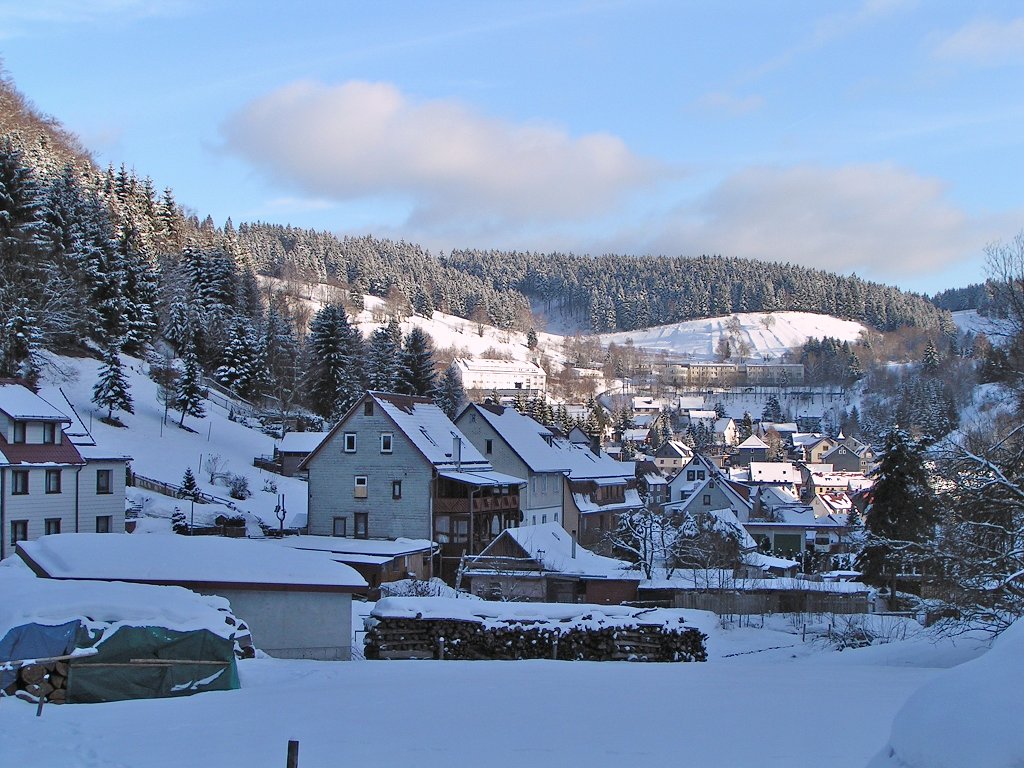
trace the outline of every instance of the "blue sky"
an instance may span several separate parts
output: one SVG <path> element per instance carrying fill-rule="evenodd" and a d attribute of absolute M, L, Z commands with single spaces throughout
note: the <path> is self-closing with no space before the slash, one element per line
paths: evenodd
<path fill-rule="evenodd" d="M 262 220 L 354 234 L 369 233 L 418 241 L 436 251 L 467 247 L 684 255 L 710 253 L 802 263 L 930 292 L 983 279 L 985 245 L 1011 238 L 1024 227 L 1024 7 L 1020 3 L 869 0 L 862 2 L 644 2 L 225 2 L 190 0 L 43 0 L 0 2 L 0 58 L 16 85 L 39 107 L 78 134 L 102 164 L 122 162 L 174 190 L 180 203 L 219 222 Z"/>

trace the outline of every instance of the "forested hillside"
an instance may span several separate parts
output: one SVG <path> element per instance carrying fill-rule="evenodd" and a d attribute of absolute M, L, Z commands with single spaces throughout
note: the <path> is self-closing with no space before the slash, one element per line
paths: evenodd
<path fill-rule="evenodd" d="M 495 251 L 454 251 L 446 262 L 460 271 L 485 279 L 496 287 L 516 289 L 544 303 L 547 312 L 556 311 L 587 321 L 593 331 L 627 330 L 737 312 L 768 312 L 782 310 L 815 312 L 860 321 L 884 331 L 906 326 L 952 328 L 951 318 L 922 297 L 880 284 L 792 265 L 715 256 L 683 257 L 632 257 L 608 255 L 599 258 L 559 253 L 523 253 Z"/>

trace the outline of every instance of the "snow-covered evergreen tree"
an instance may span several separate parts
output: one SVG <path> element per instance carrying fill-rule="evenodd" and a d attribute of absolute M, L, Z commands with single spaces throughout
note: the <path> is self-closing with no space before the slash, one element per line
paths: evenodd
<path fill-rule="evenodd" d="M 777 423 L 783 422 L 783 414 L 777 395 L 770 394 L 762 412 L 762 420 Z"/>
<path fill-rule="evenodd" d="M 933 491 L 928 476 L 921 447 L 902 429 L 895 427 L 888 432 L 881 460 L 875 474 L 870 503 L 865 512 L 866 542 L 857 559 L 857 566 L 867 583 L 878 586 L 889 585 L 891 594 L 895 594 L 897 577 L 919 563 L 935 533 L 936 515 Z"/>
<path fill-rule="evenodd" d="M 250 325 L 243 318 L 237 318 L 233 325 L 229 342 L 222 355 L 223 363 L 214 373 L 215 380 L 244 397 L 252 397 L 257 391 L 264 372 L 264 350 Z"/>
<path fill-rule="evenodd" d="M 406 336 L 400 356 L 399 391 L 404 394 L 431 397 L 435 394 L 436 383 L 432 344 L 429 336 L 417 326 Z"/>
<path fill-rule="evenodd" d="M 434 398 L 435 403 L 449 418 L 454 420 L 466 399 L 466 395 L 458 369 L 453 365 L 447 368 L 442 376 Z"/>
<path fill-rule="evenodd" d="M 201 418 L 206 414 L 202 403 L 204 392 L 202 385 L 202 373 L 196 355 L 190 351 L 186 351 L 183 357 L 183 369 L 176 382 L 173 407 L 181 412 L 180 426 L 184 426 L 185 415 Z"/>
<path fill-rule="evenodd" d="M 122 410 L 128 413 L 134 413 L 133 400 L 130 393 L 130 385 L 120 358 L 118 345 L 110 345 L 104 350 L 103 363 L 98 373 L 98 378 L 93 390 L 92 402 L 102 408 L 108 408 L 107 420 L 112 421 L 114 410 Z"/>
<path fill-rule="evenodd" d="M 397 390 L 399 366 L 400 341 L 396 341 L 392 330 L 386 326 L 382 326 L 374 331 L 368 343 L 366 364 L 367 386 L 370 390 L 386 392 L 393 392 Z"/>

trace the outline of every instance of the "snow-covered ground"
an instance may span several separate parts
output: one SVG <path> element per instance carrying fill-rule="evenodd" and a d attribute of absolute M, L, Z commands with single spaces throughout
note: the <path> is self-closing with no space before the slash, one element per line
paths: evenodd
<path fill-rule="evenodd" d="M 827 336 L 850 342 L 856 341 L 865 327 L 859 323 L 826 315 L 802 312 L 785 311 L 772 313 L 739 313 L 735 315 L 688 321 L 638 330 L 605 334 L 599 337 L 604 345 L 613 342 L 620 345 L 630 340 L 636 347 L 654 351 L 663 351 L 676 356 L 688 356 L 695 360 L 714 360 L 719 338 L 731 336 L 727 325 L 734 316 L 740 323 L 739 339 L 749 344 L 748 360 L 760 361 L 764 358 L 775 359 L 794 347 L 802 345 L 808 338 Z"/>
<path fill-rule="evenodd" d="M 75 768 L 100 765 L 142 767 L 284 765 L 287 740 L 300 740 L 300 766 L 413 764 L 429 768 L 481 762 L 489 766 L 579 766 L 668 765 L 862 768 L 886 743 L 894 715 L 914 692 L 941 678 L 942 668 L 979 655 L 978 643 L 917 637 L 878 648 L 833 652 L 802 638 L 780 618 L 776 627 L 721 629 L 710 615 L 692 611 L 687 618 L 710 634 L 708 663 L 658 664 L 558 662 L 319 662 L 260 659 L 239 662 L 242 690 L 175 699 L 47 707 L 38 719 L 33 706 L 17 700 L 0 703 L 4 764 Z"/>
<path fill-rule="evenodd" d="M 274 514 L 279 494 L 284 493 L 289 525 L 299 515 L 305 515 L 307 504 L 306 483 L 296 478 L 287 478 L 253 467 L 253 457 L 273 453 L 274 438 L 230 420 L 225 409 L 204 400 L 206 416 L 202 418 L 186 417 L 185 424 L 195 432 L 178 428 L 179 413 L 172 410 L 163 426 L 164 408 L 157 398 L 158 387 L 145 373 L 145 364 L 138 359 L 123 356 L 134 402 L 134 414 L 116 413 L 126 427 L 115 427 L 100 421 L 106 412 L 92 404 L 91 398 L 101 361 L 89 358 L 54 357 L 57 366 L 47 366 L 39 394 L 58 409 L 66 412 L 68 408 L 61 391 L 67 396 L 81 420 L 94 437 L 100 450 L 132 457 L 131 467 L 140 475 L 179 485 L 186 469 L 191 467 L 200 490 L 228 499 L 228 488 L 223 484 L 212 485 L 202 469 L 211 456 L 221 456 L 224 471 L 247 476 L 252 495 L 248 500 L 234 502 L 239 509 L 253 512 L 274 528 L 279 524 Z M 175 505 L 190 515 L 189 505 L 158 494 L 140 494 L 151 498 L 153 513 L 169 516 Z M 211 505 L 196 505 L 197 524 L 215 509 Z M 264 491 L 265 483 L 276 483 L 277 492 Z"/>

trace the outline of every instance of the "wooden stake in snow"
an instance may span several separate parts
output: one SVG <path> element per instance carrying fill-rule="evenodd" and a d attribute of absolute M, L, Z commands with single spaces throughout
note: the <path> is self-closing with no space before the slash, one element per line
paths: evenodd
<path fill-rule="evenodd" d="M 299 742 L 296 740 L 289 740 L 287 748 L 287 768 L 298 768 L 298 756 Z"/>

